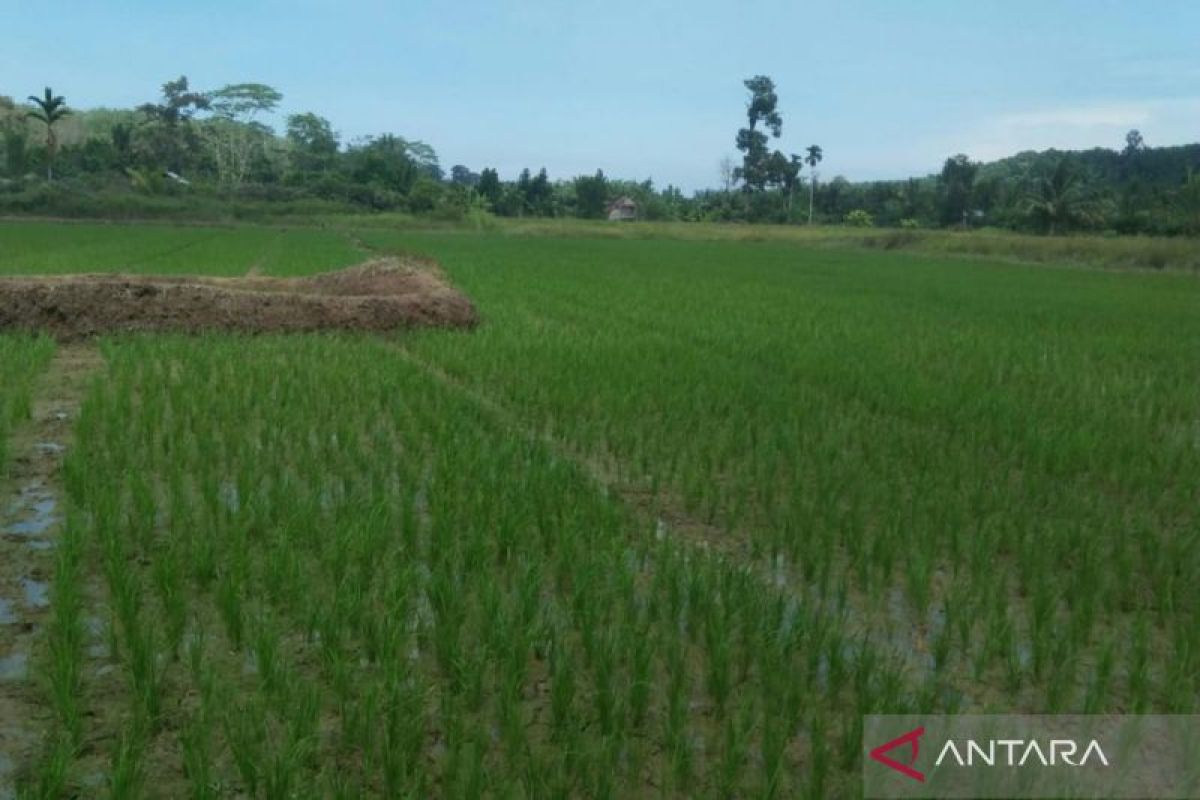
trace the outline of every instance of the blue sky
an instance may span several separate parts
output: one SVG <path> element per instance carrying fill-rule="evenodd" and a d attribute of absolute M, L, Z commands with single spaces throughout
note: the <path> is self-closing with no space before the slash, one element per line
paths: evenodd
<path fill-rule="evenodd" d="M 744 117 L 743 78 L 762 72 L 776 80 L 785 128 L 777 146 L 790 153 L 819 142 L 827 155 L 820 172 L 857 179 L 901 177 L 933 171 L 953 152 L 988 160 L 1028 148 L 1119 147 L 1128 128 L 1139 127 L 1151 146 L 1200 140 L 1200 2 L 965 0 L 785 2 L 750 0 L 504 2 L 414 2 L 371 0 L 208 0 L 202 3 L 142 0 L 40 3 L 0 0 L 0 93 L 23 97 L 48 83 L 77 107 L 134 105 L 154 98 L 163 82 L 184 73 L 202 90 L 244 80 L 268 83 L 284 92 L 283 113 L 315 111 L 330 119 L 345 139 L 388 131 L 434 144 L 444 165 L 495 166 L 509 179 L 525 165 L 561 178 L 602 168 L 611 176 L 651 178 L 689 190 L 717 184 L 721 156 L 736 156 L 733 138 Z"/>

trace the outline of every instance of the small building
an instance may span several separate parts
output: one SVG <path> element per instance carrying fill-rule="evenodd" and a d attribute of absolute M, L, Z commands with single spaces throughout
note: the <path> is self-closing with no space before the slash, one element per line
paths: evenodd
<path fill-rule="evenodd" d="M 627 196 L 622 196 L 608 205 L 607 214 L 608 221 L 636 220 L 638 217 L 637 203 L 631 198 Z"/>

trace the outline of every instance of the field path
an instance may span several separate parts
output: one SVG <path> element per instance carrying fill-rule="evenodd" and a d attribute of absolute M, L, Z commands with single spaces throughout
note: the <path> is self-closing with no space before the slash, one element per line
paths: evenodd
<path fill-rule="evenodd" d="M 104 364 L 101 353 L 94 343 L 60 346 L 34 391 L 31 420 L 11 433 L 9 466 L 0 476 L 0 800 L 14 798 L 16 776 L 35 758 L 52 713 L 37 685 L 35 671 L 37 645 L 50 616 L 51 587 L 55 566 L 54 546 L 64 520 L 63 505 L 65 497 L 62 469 L 65 454 L 74 441 L 74 426 L 87 385 Z"/>

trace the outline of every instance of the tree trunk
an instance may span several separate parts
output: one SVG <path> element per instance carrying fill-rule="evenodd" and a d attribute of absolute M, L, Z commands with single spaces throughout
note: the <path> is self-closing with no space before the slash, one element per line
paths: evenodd
<path fill-rule="evenodd" d="M 815 171 L 810 178 L 810 206 L 808 218 L 808 224 L 811 225 L 813 221 L 813 215 L 815 192 Z"/>
<path fill-rule="evenodd" d="M 53 174 L 52 169 L 57 147 L 56 137 L 53 130 L 53 127 L 48 125 L 47 136 L 47 182 L 53 182 Z"/>

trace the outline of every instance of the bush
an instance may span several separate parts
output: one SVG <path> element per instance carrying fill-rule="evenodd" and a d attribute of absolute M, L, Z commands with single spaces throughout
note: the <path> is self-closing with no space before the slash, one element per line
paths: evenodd
<path fill-rule="evenodd" d="M 920 227 L 918 220 L 911 218 L 902 218 L 899 223 L 900 228 L 908 230 L 914 230 Z"/>
<path fill-rule="evenodd" d="M 875 224 L 872 215 L 866 211 L 861 209 L 855 209 L 846 214 L 843 222 L 852 227 L 871 227 Z"/>

